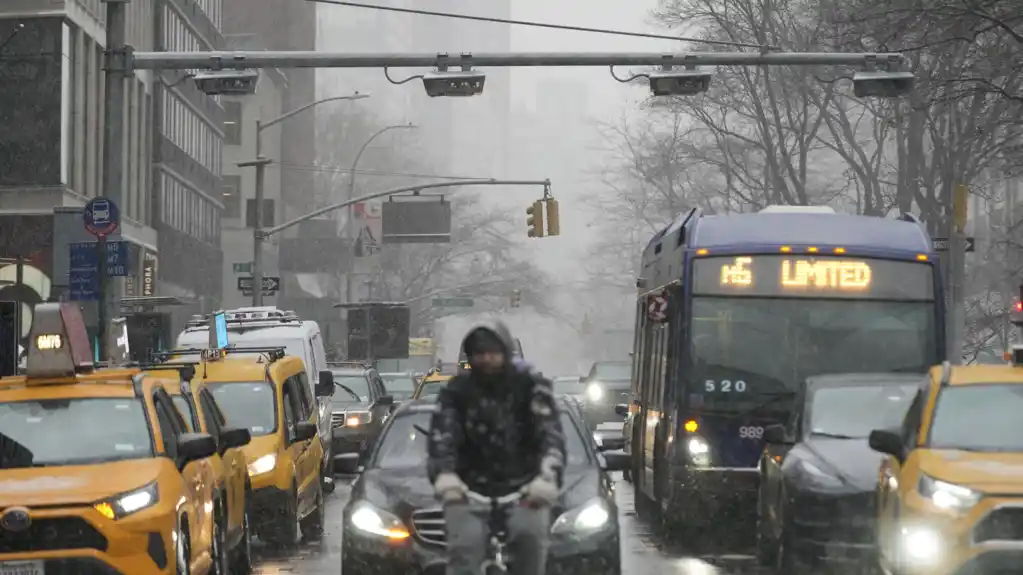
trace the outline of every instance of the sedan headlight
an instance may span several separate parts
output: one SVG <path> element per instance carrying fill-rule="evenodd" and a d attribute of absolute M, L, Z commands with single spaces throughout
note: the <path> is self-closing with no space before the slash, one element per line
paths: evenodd
<path fill-rule="evenodd" d="M 136 490 L 118 495 L 94 504 L 94 508 L 107 519 L 119 519 L 153 506 L 159 502 L 157 483 L 153 482 Z"/>
<path fill-rule="evenodd" d="M 556 519 L 551 528 L 551 533 L 558 534 L 567 534 L 586 535 L 603 529 L 609 522 L 612 516 L 611 510 L 606 502 L 600 498 L 594 498 L 586 503 L 562 514 Z"/>
<path fill-rule="evenodd" d="M 260 457 L 248 464 L 248 471 L 250 476 L 260 475 L 272 471 L 276 465 L 276 454 L 268 454 Z"/>
<path fill-rule="evenodd" d="M 345 414 L 345 427 L 357 427 L 361 425 L 366 425 L 372 421 L 372 413 L 368 411 L 350 411 Z"/>
<path fill-rule="evenodd" d="M 366 502 L 358 502 L 353 508 L 349 519 L 352 526 L 361 533 L 383 537 L 394 540 L 401 540 L 409 537 L 408 529 L 398 517 L 391 513 L 378 508 Z"/>
<path fill-rule="evenodd" d="M 982 496 L 980 492 L 963 486 L 941 481 L 926 475 L 922 475 L 918 488 L 919 493 L 924 497 L 930 499 L 935 506 L 941 509 L 953 511 L 966 511 L 978 503 Z"/>
<path fill-rule="evenodd" d="M 599 383 L 592 383 L 587 386 L 586 391 L 587 398 L 591 401 L 596 402 L 601 400 L 604 395 L 604 391 L 602 387 Z"/>

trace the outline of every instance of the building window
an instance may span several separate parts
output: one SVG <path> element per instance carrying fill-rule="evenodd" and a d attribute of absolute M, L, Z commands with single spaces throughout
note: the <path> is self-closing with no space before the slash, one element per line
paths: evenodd
<path fill-rule="evenodd" d="M 274 225 L 274 200 L 270 199 L 264 199 L 263 217 L 262 228 L 271 227 Z M 246 226 L 250 228 L 255 227 L 254 224 L 256 221 L 256 201 L 249 198 L 246 202 Z"/>
<path fill-rule="evenodd" d="M 228 145 L 240 145 L 242 137 L 242 103 L 225 101 L 223 105 L 226 112 L 226 116 L 224 122 L 224 143 Z"/>
<path fill-rule="evenodd" d="M 236 219 L 241 217 L 241 177 L 234 175 L 222 176 L 222 202 L 224 206 L 223 216 L 227 218 L 232 218 Z"/>

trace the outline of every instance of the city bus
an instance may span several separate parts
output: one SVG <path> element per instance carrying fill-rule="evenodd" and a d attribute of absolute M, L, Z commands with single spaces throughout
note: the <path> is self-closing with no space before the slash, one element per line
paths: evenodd
<path fill-rule="evenodd" d="M 691 544 L 711 543 L 711 539 L 735 541 L 736 532 L 756 525 L 759 472 L 765 426 L 789 421 L 797 389 L 807 377 L 824 373 L 877 372 L 922 372 L 945 359 L 944 314 L 939 270 L 927 232 L 919 220 L 908 213 L 896 219 L 838 214 L 826 207 L 777 207 L 754 213 L 712 216 L 691 209 L 654 236 L 643 252 L 637 286 L 631 404 L 617 408 L 628 413 L 632 426 L 630 442 L 637 512 Z M 724 539 L 717 528 L 727 529 Z"/>

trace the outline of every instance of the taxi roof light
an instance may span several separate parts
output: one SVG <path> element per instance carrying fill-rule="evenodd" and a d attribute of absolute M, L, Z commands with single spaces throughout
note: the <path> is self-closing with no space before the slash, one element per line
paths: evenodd
<path fill-rule="evenodd" d="M 29 347 L 26 365 L 26 374 L 29 380 L 43 378 L 72 377 L 77 373 L 84 371 L 91 371 L 94 367 L 92 348 L 81 309 L 76 305 L 69 302 L 60 303 L 40 303 L 35 306 L 29 341 Z"/>

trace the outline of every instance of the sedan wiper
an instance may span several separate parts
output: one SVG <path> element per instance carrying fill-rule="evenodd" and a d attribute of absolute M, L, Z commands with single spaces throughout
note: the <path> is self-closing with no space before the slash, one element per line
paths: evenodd
<path fill-rule="evenodd" d="M 862 437 L 852 436 L 851 435 L 834 433 L 819 431 L 811 431 L 810 434 L 812 436 L 816 436 L 832 438 L 841 439 L 863 439 Z"/>
<path fill-rule="evenodd" d="M 358 401 L 362 401 L 361 400 L 360 396 L 356 394 L 353 390 L 341 383 L 335 381 L 335 385 L 339 387 L 348 393 L 354 398 Z"/>

